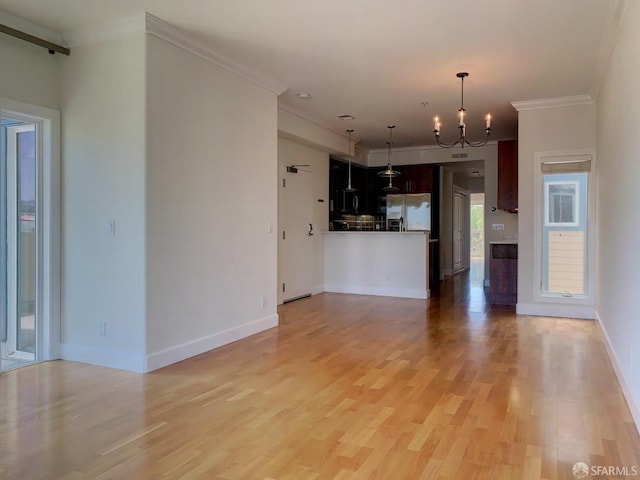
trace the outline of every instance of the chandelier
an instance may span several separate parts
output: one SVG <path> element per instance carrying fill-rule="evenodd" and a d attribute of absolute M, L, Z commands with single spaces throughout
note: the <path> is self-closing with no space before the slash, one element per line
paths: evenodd
<path fill-rule="evenodd" d="M 491 114 L 487 114 L 485 118 L 486 122 L 485 127 L 486 138 L 484 140 L 475 142 L 468 140 L 466 136 L 466 132 L 465 117 L 466 111 L 464 107 L 464 79 L 470 75 L 466 72 L 461 72 L 456 74 L 457 77 L 461 79 L 461 106 L 459 110 L 459 126 L 460 134 L 458 138 L 455 142 L 448 144 L 440 141 L 440 122 L 438 117 L 436 116 L 434 120 L 434 130 L 433 132 L 438 145 L 443 148 L 451 148 L 459 144 L 464 148 L 465 144 L 474 147 L 480 147 L 486 145 L 489 139 L 491 132 Z"/>

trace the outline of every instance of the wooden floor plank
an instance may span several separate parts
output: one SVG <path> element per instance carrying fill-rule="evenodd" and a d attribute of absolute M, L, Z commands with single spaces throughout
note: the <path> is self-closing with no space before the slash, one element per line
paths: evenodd
<path fill-rule="evenodd" d="M 640 467 L 640 439 L 617 382 L 597 326 L 592 321 L 516 316 L 512 307 L 492 307 L 484 304 L 484 293 L 462 274 L 445 283 L 438 298 L 419 300 L 336 294 L 321 294 L 279 307 L 279 327 L 146 375 L 62 361 L 39 364 L 0 374 L 0 476 L 3 480 L 98 479 L 458 479 L 572 479 L 571 467 L 578 461 L 601 465 Z"/>

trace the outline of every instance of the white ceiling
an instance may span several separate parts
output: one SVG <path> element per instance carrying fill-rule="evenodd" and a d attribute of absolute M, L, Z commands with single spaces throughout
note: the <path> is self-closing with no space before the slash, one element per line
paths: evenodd
<path fill-rule="evenodd" d="M 460 104 L 460 83 L 455 73 L 466 70 L 471 75 L 465 82 L 465 106 L 467 110 L 467 133 L 472 139 L 483 134 L 485 113 L 492 112 L 493 139 L 515 138 L 517 115 L 510 102 L 580 95 L 596 95 L 613 40 L 616 9 L 620 0 L 333 0 L 308 1 L 293 0 L 0 0 L 0 8 L 62 33 L 114 21 L 146 11 L 175 26 L 217 52 L 253 68 L 289 87 L 280 97 L 280 104 L 339 132 L 352 127 L 364 148 L 384 148 L 390 124 L 395 124 L 394 147 L 433 144 L 433 116 L 441 117 L 443 141 L 450 140 L 457 132 L 456 114 Z M 356 119 L 348 122 L 335 118 L 342 114 L 352 114 Z M 309 101 L 296 98 L 299 92 L 311 93 Z"/>

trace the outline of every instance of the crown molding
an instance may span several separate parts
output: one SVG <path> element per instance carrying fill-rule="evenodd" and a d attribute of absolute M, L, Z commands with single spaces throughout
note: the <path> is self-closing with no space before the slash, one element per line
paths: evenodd
<path fill-rule="evenodd" d="M 73 47 L 88 45 L 105 42 L 127 37 L 136 34 L 144 33 L 145 29 L 145 14 L 141 13 L 134 16 L 108 23 L 96 26 L 82 28 L 64 33 L 64 37 L 69 45 Z"/>
<path fill-rule="evenodd" d="M 249 67 L 243 65 L 214 51 L 210 48 L 196 41 L 180 31 L 172 25 L 146 12 L 142 12 L 134 16 L 106 24 L 67 32 L 64 36 L 70 46 L 76 46 L 87 45 L 109 41 L 134 35 L 144 33 L 167 42 L 241 77 L 246 80 L 257 85 L 274 94 L 279 95 L 286 91 L 287 87 L 279 82 Z"/>
<path fill-rule="evenodd" d="M 518 111 L 534 110 L 551 108 L 566 107 L 594 104 L 595 102 L 590 95 L 577 95 L 573 96 L 533 100 L 517 101 L 511 102 L 512 106 Z"/>
<path fill-rule="evenodd" d="M 178 30 L 177 28 L 150 14 L 145 12 L 144 15 L 144 28 L 146 33 L 181 48 L 246 80 L 257 85 L 274 94 L 279 95 L 286 91 L 287 87 L 276 80 L 216 52 L 204 45 L 194 40 Z"/>
<path fill-rule="evenodd" d="M 12 28 L 61 46 L 69 47 L 61 33 L 44 26 L 40 25 L 18 16 L 4 10 L 0 10 L 0 23 Z"/>
<path fill-rule="evenodd" d="M 598 98 L 601 86 L 605 76 L 607 68 L 610 62 L 626 13 L 629 4 L 629 0 L 617 0 L 610 3 L 604 30 L 597 55 L 597 62 L 592 81 L 590 92 L 593 98 Z"/>
<path fill-rule="evenodd" d="M 333 134 L 337 134 L 347 139 L 348 135 L 345 130 L 343 131 L 337 130 L 322 123 L 298 111 L 287 105 L 278 104 L 278 113 L 289 117 L 293 119 L 310 125 L 314 127 L 323 129 Z M 360 142 L 360 138 L 352 134 L 352 142 L 354 145 Z"/>
<path fill-rule="evenodd" d="M 403 152 L 428 151 L 444 151 L 445 149 L 437 145 L 420 145 L 405 147 L 394 147 L 393 150 L 394 153 Z M 481 147 L 475 147 L 473 151 L 487 147 L 496 146 L 498 142 L 497 140 L 491 140 Z M 388 148 L 380 148 L 376 149 L 371 149 L 369 152 L 373 154 L 388 153 Z M 464 162 L 464 159 L 460 160 Z"/>

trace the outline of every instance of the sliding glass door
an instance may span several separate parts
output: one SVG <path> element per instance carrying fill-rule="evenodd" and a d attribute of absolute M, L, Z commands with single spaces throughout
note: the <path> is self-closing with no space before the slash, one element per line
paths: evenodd
<path fill-rule="evenodd" d="M 0 369 L 5 370 L 35 362 L 38 358 L 37 344 L 38 332 L 38 243 L 39 238 L 38 217 L 38 190 L 39 127 L 38 123 L 15 118 L 3 117 L 1 123 L 0 206 Z"/>

